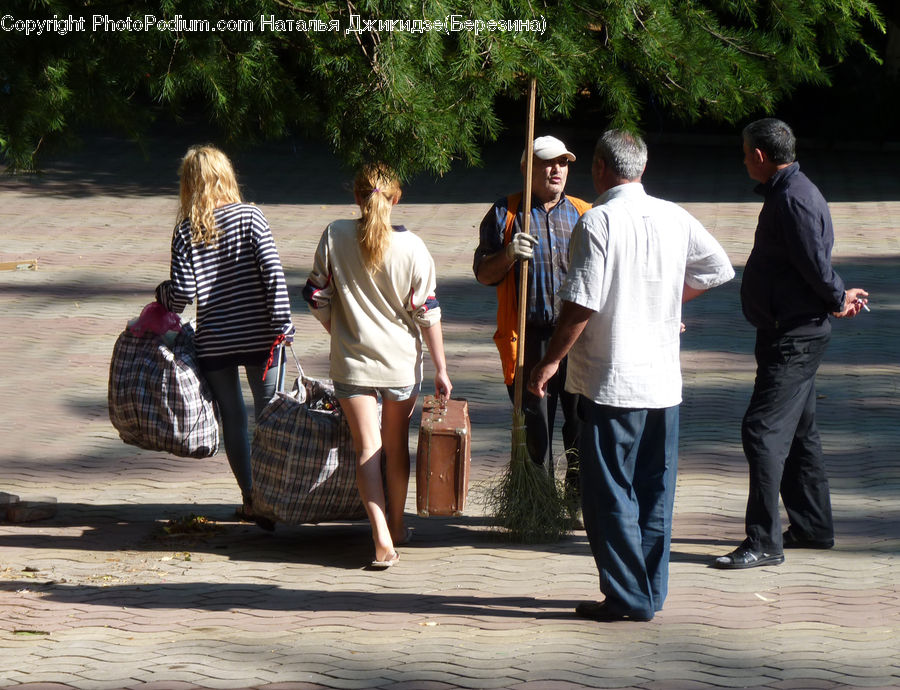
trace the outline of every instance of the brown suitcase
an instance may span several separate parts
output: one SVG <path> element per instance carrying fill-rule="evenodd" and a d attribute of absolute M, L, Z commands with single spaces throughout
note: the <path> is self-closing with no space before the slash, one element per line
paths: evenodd
<path fill-rule="evenodd" d="M 466 399 L 439 400 L 429 395 L 424 397 L 416 460 L 417 510 L 419 516 L 459 516 L 464 512 L 467 493 L 471 451 L 471 428 Z"/>

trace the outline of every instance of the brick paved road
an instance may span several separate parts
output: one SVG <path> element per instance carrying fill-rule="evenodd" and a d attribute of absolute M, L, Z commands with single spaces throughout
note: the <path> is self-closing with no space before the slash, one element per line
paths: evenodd
<path fill-rule="evenodd" d="M 424 688 L 744 688 L 900 688 L 900 428 L 898 422 L 900 181 L 893 153 L 821 153 L 800 158 L 831 200 L 838 231 L 837 265 L 848 282 L 871 290 L 873 312 L 840 324 L 818 379 L 820 420 L 832 478 L 839 544 L 830 552 L 792 552 L 783 566 L 728 574 L 708 568 L 709 560 L 741 538 L 746 479 L 738 425 L 752 382 L 752 332 L 739 315 L 737 280 L 687 306 L 684 342 L 685 397 L 670 597 L 663 612 L 650 624 L 599 625 L 573 617 L 575 602 L 597 596 L 596 574 L 583 531 L 552 545 L 518 546 L 497 538 L 476 499 L 464 519 L 409 519 L 416 533 L 399 566 L 383 574 L 365 571 L 371 547 L 366 523 L 280 528 L 272 535 L 229 520 L 239 496 L 223 453 L 209 460 L 186 460 L 124 446 L 108 422 L 106 404 L 107 363 L 115 337 L 166 275 L 169 237 L 175 208 L 175 166 L 186 141 L 155 141 L 144 161 L 125 143 L 103 139 L 52 164 L 40 180 L 3 180 L 0 190 L 0 262 L 38 258 L 39 271 L 0 272 L 0 434 L 0 489 L 28 498 L 55 496 L 60 508 L 55 519 L 0 528 L 0 686 L 46 688 Z M 486 168 L 413 183 L 396 215 L 425 238 L 438 261 L 447 346 L 456 393 L 470 400 L 474 429 L 474 494 L 509 458 L 509 408 L 491 344 L 493 296 L 471 279 L 470 262 L 478 222 L 491 200 L 515 186 L 517 145 L 489 149 Z M 249 195 L 269 216 L 289 275 L 303 361 L 312 375 L 326 376 L 327 337 L 307 314 L 298 296 L 324 223 L 351 212 L 343 176 L 328 156 L 304 144 L 239 155 L 238 170 Z M 747 255 L 759 205 L 741 168 L 738 147 L 655 145 L 646 181 L 649 190 L 683 202 L 718 236 L 739 269 Z M 209 537 L 162 537 L 161 522 L 193 513 L 214 518 L 219 528 Z M 569 189 L 589 197 L 589 140 L 576 138 L 579 159 Z"/>

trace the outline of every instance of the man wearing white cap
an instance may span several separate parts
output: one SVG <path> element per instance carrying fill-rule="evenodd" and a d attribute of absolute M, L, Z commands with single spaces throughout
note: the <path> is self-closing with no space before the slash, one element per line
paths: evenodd
<path fill-rule="evenodd" d="M 558 319 L 561 303 L 556 294 L 567 274 L 569 237 L 581 214 L 591 207 L 590 203 L 564 194 L 569 164 L 576 159 L 561 140 L 551 136 L 535 138 L 533 149 L 532 188 L 530 234 L 523 234 L 522 192 L 498 200 L 483 219 L 480 228 L 480 242 L 475 251 L 473 270 L 479 283 L 497 287 L 498 305 L 498 326 L 494 339 L 500 353 L 504 377 L 511 399 L 513 395 L 517 343 L 518 293 L 520 260 L 527 259 L 529 268 L 523 376 L 526 385 L 532 368 L 543 356 Z M 578 485 L 577 463 L 574 456 L 579 430 L 575 396 L 564 390 L 566 367 L 563 361 L 558 373 L 549 384 L 547 396 L 540 398 L 525 390 L 523 400 L 528 452 L 533 461 L 553 473 L 554 467 L 551 441 L 557 406 L 561 406 L 564 418 L 563 445 L 569 459 L 566 476 L 567 493 L 577 507 Z M 520 162 L 523 177 L 526 171 L 525 151 Z"/>

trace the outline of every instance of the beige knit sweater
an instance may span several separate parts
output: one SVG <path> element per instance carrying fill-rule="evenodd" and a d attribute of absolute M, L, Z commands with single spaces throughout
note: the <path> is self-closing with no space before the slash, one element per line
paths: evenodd
<path fill-rule="evenodd" d="M 304 295 L 314 315 L 324 324 L 330 323 L 331 340 L 330 361 L 332 379 L 341 383 L 377 387 L 402 387 L 421 382 L 423 355 L 422 338 L 419 328 L 435 325 L 440 319 L 440 308 L 435 298 L 436 276 L 434 262 L 423 241 L 400 225 L 396 226 L 382 268 L 374 272 L 368 272 L 364 265 L 357 234 L 357 220 L 338 220 L 328 226 L 321 237 Z"/>

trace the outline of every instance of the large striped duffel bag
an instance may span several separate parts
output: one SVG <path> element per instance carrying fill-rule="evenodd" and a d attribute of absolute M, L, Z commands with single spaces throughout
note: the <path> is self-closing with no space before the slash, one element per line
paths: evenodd
<path fill-rule="evenodd" d="M 293 524 L 362 519 L 366 516 L 356 485 L 356 455 L 350 430 L 329 383 L 304 377 L 302 369 L 291 393 L 277 392 L 259 417 L 254 434 L 251 458 L 253 482 L 252 498 L 254 513 L 272 520 Z"/>
<path fill-rule="evenodd" d="M 183 457 L 205 458 L 216 454 L 219 442 L 219 431 L 214 402 L 207 385 L 200 372 L 193 341 L 194 332 L 189 324 L 182 324 L 180 332 L 167 337 L 148 332 L 138 335 L 129 327 L 120 334 L 114 346 L 110 366 L 108 389 L 108 407 L 110 420 L 124 442 L 149 450 L 162 451 Z"/>

